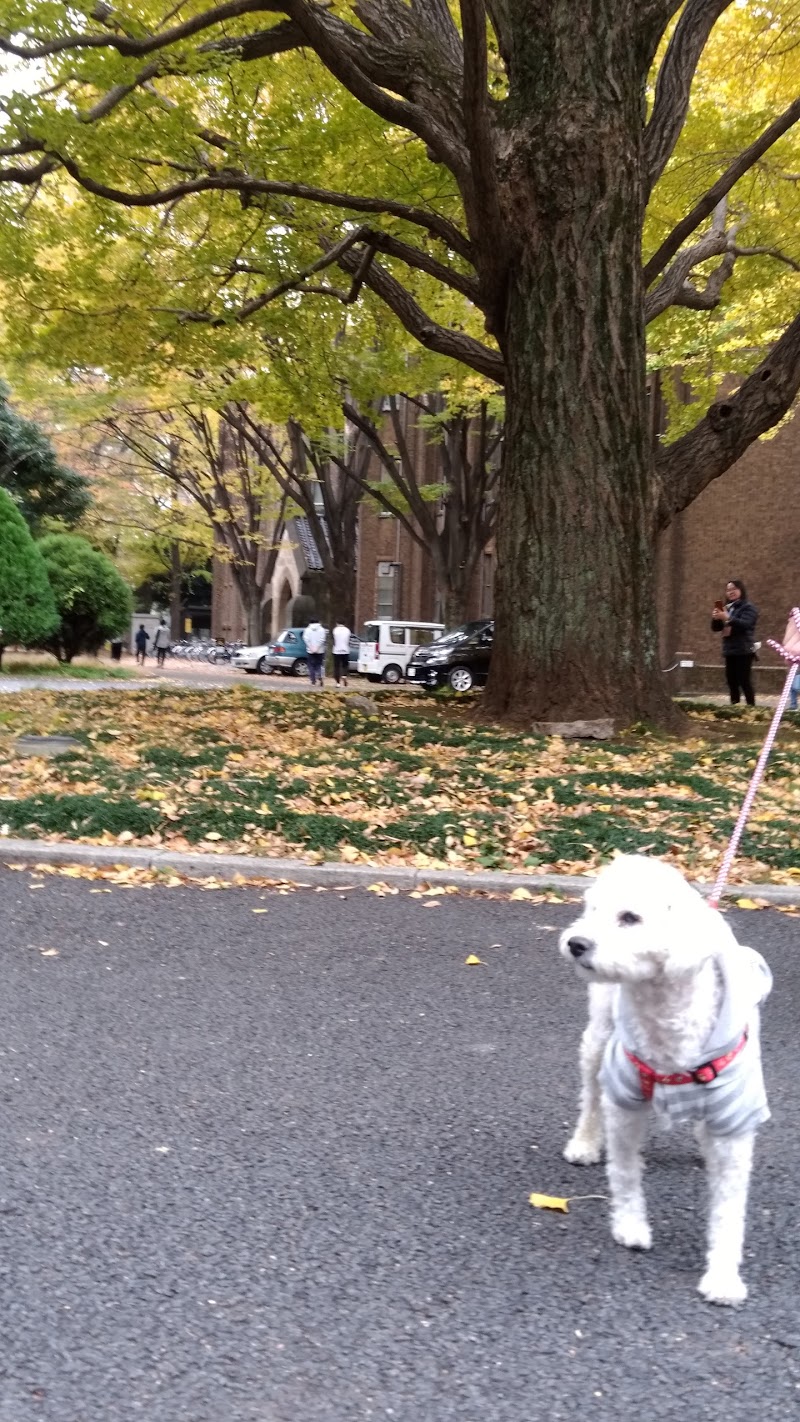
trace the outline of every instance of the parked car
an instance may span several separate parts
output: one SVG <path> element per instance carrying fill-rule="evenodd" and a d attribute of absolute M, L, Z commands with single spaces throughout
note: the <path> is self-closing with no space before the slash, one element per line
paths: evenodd
<path fill-rule="evenodd" d="M 280 671 L 283 675 L 306 676 L 307 672 L 306 649 L 302 634 L 303 628 L 288 628 L 278 638 L 271 642 L 257 646 L 243 648 L 232 657 L 231 666 L 252 673 L 265 673 Z M 354 672 L 358 660 L 359 648 L 359 638 L 351 637 L 349 660 L 349 669 Z"/>
<path fill-rule="evenodd" d="M 267 656 L 271 644 L 266 643 L 258 645 L 241 647 L 231 658 L 231 666 L 238 670 L 243 670 L 251 674 L 258 672 L 265 673 L 270 670 Z"/>
<path fill-rule="evenodd" d="M 401 621 L 397 619 L 373 619 L 366 623 L 360 634 L 361 643 L 357 666 L 358 671 L 370 680 L 396 684 L 402 681 L 410 659 L 419 647 L 433 643 L 445 629 L 443 623 Z"/>
<path fill-rule="evenodd" d="M 442 636 L 431 646 L 418 648 L 410 659 L 406 672 L 407 682 L 428 687 L 448 685 L 455 691 L 463 692 L 486 682 L 490 665 L 494 625 L 492 620 L 483 619 L 466 623 Z"/>

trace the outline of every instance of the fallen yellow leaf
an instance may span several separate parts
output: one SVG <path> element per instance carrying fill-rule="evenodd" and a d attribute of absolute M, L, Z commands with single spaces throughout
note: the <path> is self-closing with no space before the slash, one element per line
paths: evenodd
<path fill-rule="evenodd" d="M 532 892 L 525 887 L 520 886 L 512 891 L 510 898 L 512 900 L 529 900 L 533 898 Z"/>
<path fill-rule="evenodd" d="M 474 954 L 470 954 L 465 960 L 465 965 L 482 965 L 482 960 L 478 956 Z"/>
<path fill-rule="evenodd" d="M 556 1197 L 536 1193 L 532 1193 L 529 1197 L 529 1203 L 536 1208 L 553 1210 L 568 1213 L 569 1202 L 568 1198 Z"/>
<path fill-rule="evenodd" d="M 768 906 L 764 900 L 755 900 L 747 897 L 743 897 L 736 900 L 736 906 L 743 909 L 753 910 Z"/>

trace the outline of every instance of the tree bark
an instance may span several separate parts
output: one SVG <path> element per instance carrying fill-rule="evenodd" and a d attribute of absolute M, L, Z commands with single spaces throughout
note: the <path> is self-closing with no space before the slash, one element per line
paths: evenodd
<path fill-rule="evenodd" d="M 173 540 L 170 551 L 170 617 L 171 633 L 173 640 L 179 640 L 183 635 L 183 613 L 182 582 L 183 572 L 181 562 L 180 544 Z"/>
<path fill-rule="evenodd" d="M 496 635 L 485 704 L 488 714 L 523 723 L 614 717 L 620 725 L 641 719 L 669 722 L 672 708 L 660 675 L 654 585 L 656 494 L 647 418 L 643 297 L 640 257 L 645 180 L 642 134 L 643 77 L 624 20 L 628 6 L 575 7 L 557 3 L 517 37 L 517 91 L 510 102 L 521 118 L 508 133 L 500 177 L 506 227 L 512 246 L 506 319 L 500 340 L 507 367 L 506 451 L 497 534 Z"/>

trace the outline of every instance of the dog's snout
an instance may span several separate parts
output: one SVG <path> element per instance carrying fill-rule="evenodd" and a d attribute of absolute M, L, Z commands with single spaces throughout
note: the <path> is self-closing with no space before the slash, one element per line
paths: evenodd
<path fill-rule="evenodd" d="M 573 936 L 568 939 L 567 946 L 574 959 L 579 959 L 592 949 L 594 945 L 591 940 L 580 936 Z"/>

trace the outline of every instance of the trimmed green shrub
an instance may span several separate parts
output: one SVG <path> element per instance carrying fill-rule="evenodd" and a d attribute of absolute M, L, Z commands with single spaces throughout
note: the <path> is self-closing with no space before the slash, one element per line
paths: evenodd
<path fill-rule="evenodd" d="M 69 662 L 80 652 L 95 654 L 105 641 L 123 632 L 129 624 L 133 604 L 130 590 L 110 560 L 77 534 L 51 534 L 40 540 L 39 545 L 46 566 L 61 624 L 46 644 L 61 661 Z"/>
<path fill-rule="evenodd" d="M 58 615 L 44 560 L 12 498 L 0 488 L 0 663 L 5 645 L 14 644 L 31 645 L 40 643 L 54 632 L 58 624 Z"/>

